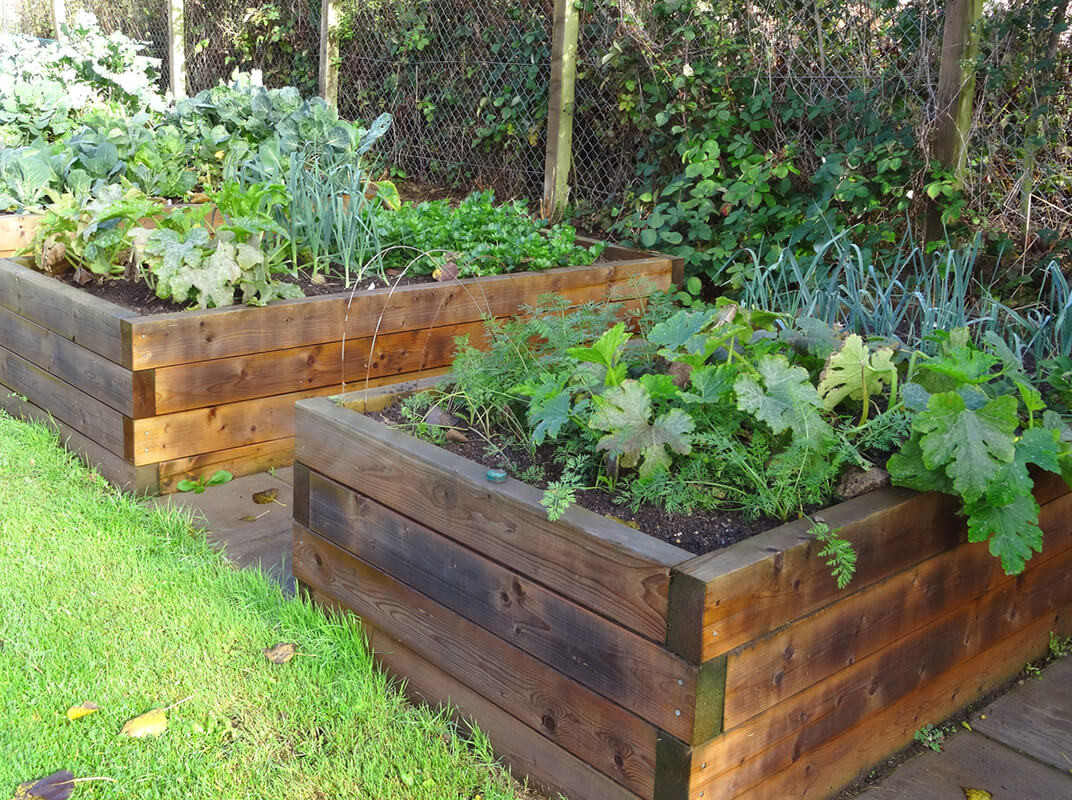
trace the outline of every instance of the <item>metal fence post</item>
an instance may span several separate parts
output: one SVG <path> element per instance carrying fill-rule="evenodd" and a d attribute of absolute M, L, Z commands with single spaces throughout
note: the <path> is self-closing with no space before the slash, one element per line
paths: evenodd
<path fill-rule="evenodd" d="M 572 140 L 577 64 L 579 13 L 575 0 L 555 0 L 553 34 L 551 74 L 548 117 L 544 191 L 542 214 L 556 220 L 561 218 L 567 202 L 569 189 L 568 183 L 572 157 Z"/>
<path fill-rule="evenodd" d="M 319 57 L 319 93 L 329 106 L 337 109 L 338 103 L 339 75 L 338 7 L 336 0 L 322 0 Z"/>
<path fill-rule="evenodd" d="M 169 88 L 176 99 L 186 97 L 185 22 L 185 13 L 184 0 L 168 0 L 168 46 Z"/>

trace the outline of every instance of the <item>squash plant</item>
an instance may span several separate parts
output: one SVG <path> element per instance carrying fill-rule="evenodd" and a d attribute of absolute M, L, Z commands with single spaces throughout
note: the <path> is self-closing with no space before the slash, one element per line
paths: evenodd
<path fill-rule="evenodd" d="M 724 302 L 706 311 L 682 311 L 641 322 L 638 336 L 619 323 L 586 340 L 583 325 L 546 310 L 530 320 L 489 326 L 490 353 L 479 352 L 462 343 L 450 381 L 432 397 L 415 397 L 405 412 L 418 427 L 431 403 L 466 421 L 510 469 L 510 447 L 546 448 L 521 477 L 544 484 L 549 518 L 558 518 L 583 489 L 603 489 L 634 510 L 646 503 L 679 513 L 729 509 L 783 519 L 806 514 L 835 500 L 838 479 L 848 467 L 865 468 L 886 459 L 894 483 L 926 491 L 935 489 L 959 496 L 972 541 L 987 541 L 1007 572 L 1018 573 L 1042 544 L 1030 466 L 1059 473 L 1072 484 L 1072 431 L 1057 412 L 1047 409 L 1041 395 L 996 336 L 974 345 L 962 329 L 940 337 L 939 350 L 931 356 L 837 331 L 815 320 L 797 320 Z M 818 520 L 813 528 L 842 586 L 850 579 L 854 555 L 848 546 Z M 557 469 L 543 471 L 540 463 L 557 461 Z"/>

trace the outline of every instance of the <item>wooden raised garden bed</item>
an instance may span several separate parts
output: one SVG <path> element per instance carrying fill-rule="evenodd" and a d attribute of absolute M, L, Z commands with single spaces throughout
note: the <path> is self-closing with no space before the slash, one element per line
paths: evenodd
<path fill-rule="evenodd" d="M 337 393 L 342 386 L 374 385 L 446 368 L 453 357 L 454 337 L 469 333 L 478 342 L 484 316 L 510 316 L 545 293 L 558 293 L 577 303 L 607 300 L 635 305 L 654 292 L 670 288 L 678 263 L 668 258 L 610 246 L 594 265 L 374 290 L 275 302 L 264 308 L 243 306 L 142 316 L 9 260 L 0 261 L 0 407 L 17 416 L 54 419 L 69 447 L 97 466 L 107 479 L 137 491 L 168 492 L 182 479 L 207 475 L 222 467 L 238 475 L 290 463 L 293 451 L 293 404 L 300 398 Z"/>
<path fill-rule="evenodd" d="M 30 213 L 20 214 L 0 214 L 0 258 L 7 258 L 13 256 L 19 250 L 30 245 L 33 240 L 37 228 L 44 214 Z"/>
<path fill-rule="evenodd" d="M 700 558 L 602 516 L 574 507 L 557 523 L 548 522 L 537 490 L 513 480 L 489 484 L 484 467 L 385 426 L 324 397 L 297 404 L 294 573 L 320 602 L 351 609 L 361 617 L 382 665 L 408 681 L 408 692 L 431 702 L 449 701 L 463 717 L 473 718 L 512 767 L 575 800 L 700 800 L 826 797 L 911 740 L 919 727 L 940 720 L 1002 683 L 1047 650 L 1050 632 L 1069 633 L 1072 601 L 1072 493 L 1051 475 L 1037 489 L 1046 544 L 1021 576 L 1007 577 L 983 544 L 969 544 L 951 498 L 899 489 L 882 490 L 830 507 L 821 515 L 858 550 L 857 574 L 847 589 L 839 592 L 803 521 L 790 523 Z M 353 394 L 356 408 L 383 406 L 384 394 Z"/>

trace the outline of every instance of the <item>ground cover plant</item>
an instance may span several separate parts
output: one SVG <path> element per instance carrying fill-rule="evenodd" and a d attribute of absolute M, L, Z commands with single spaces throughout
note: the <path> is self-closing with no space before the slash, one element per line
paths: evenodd
<path fill-rule="evenodd" d="M 934 332 L 928 350 L 860 336 L 813 317 L 795 317 L 724 302 L 705 310 L 656 311 L 638 323 L 638 334 L 589 310 L 568 312 L 561 306 L 536 309 L 530 318 L 488 325 L 489 355 L 462 344 L 446 388 L 404 400 L 402 413 L 412 430 L 444 440 L 459 419 L 467 437 L 486 443 L 487 455 L 522 478 L 545 486 L 544 502 L 553 521 L 585 491 L 599 488 L 633 511 L 646 504 L 684 515 L 716 510 L 781 520 L 807 515 L 837 499 L 842 473 L 886 465 L 894 483 L 922 490 L 937 489 L 959 497 L 972 541 L 985 541 L 1008 573 L 1020 572 L 1042 541 L 1030 467 L 1059 473 L 1072 483 L 1072 430 L 998 338 L 974 342 L 966 328 Z M 813 528 L 842 585 L 852 576 L 852 551 L 818 518 Z M 507 445 L 528 455 L 523 468 L 513 463 Z"/>
<path fill-rule="evenodd" d="M 305 602 L 289 600 L 259 572 L 233 570 L 180 515 L 148 510 L 108 485 L 58 447 L 55 435 L 41 426 L 17 422 L 0 413 L 0 558 L 3 588 L 0 601 L 0 791 L 15 796 L 17 785 L 67 769 L 77 778 L 99 778 L 73 785 L 72 798 L 314 797 L 507 799 L 518 796 L 507 776 L 494 765 L 485 739 L 463 742 L 441 714 L 410 707 L 373 666 L 356 621 L 325 613 Z"/>

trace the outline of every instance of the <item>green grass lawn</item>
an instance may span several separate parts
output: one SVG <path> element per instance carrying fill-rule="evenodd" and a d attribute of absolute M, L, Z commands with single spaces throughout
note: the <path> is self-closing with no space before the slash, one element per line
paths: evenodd
<path fill-rule="evenodd" d="M 232 570 L 178 514 L 148 511 L 63 453 L 48 430 L 18 422 L 0 413 L 0 798 L 12 796 L 18 784 L 65 768 L 82 777 L 103 776 L 115 781 L 77 783 L 72 798 L 266 798 L 291 800 L 349 798 L 455 798 L 492 800 L 520 796 L 507 775 L 494 764 L 486 740 L 461 741 L 444 715 L 409 706 L 371 662 L 357 625 L 288 598 L 258 572 Z M 118 735 L 127 719 L 190 698 L 168 712 L 168 729 L 156 738 L 135 739 Z M 261 651 L 279 642 L 294 642 L 302 653 L 283 665 L 270 664 Z M 101 711 L 72 722 L 66 709 L 85 700 L 97 703 Z"/>

